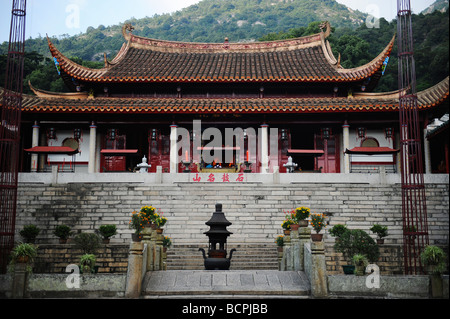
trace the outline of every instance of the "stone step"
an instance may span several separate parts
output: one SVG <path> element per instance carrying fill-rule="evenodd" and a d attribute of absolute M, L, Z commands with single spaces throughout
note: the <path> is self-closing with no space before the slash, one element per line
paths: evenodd
<path fill-rule="evenodd" d="M 237 250 L 233 254 L 230 269 L 240 270 L 241 269 L 278 270 L 278 255 L 274 245 L 254 244 L 250 245 L 246 244 L 238 244 L 231 246 Z M 167 251 L 167 269 L 173 270 L 180 269 L 186 269 L 197 270 L 205 268 L 202 253 L 198 250 L 199 246 L 190 244 L 192 245 L 175 245 Z M 231 249 L 229 244 L 228 250 Z M 207 247 L 203 247 L 207 251 Z"/>
<path fill-rule="evenodd" d="M 169 271 L 152 272 L 148 272 L 143 280 L 142 298 L 175 298 L 183 296 L 217 296 L 222 296 L 226 297 L 237 296 L 247 297 L 256 296 L 264 296 L 268 298 L 272 296 L 283 296 L 307 298 L 310 294 L 310 284 L 304 272 L 290 271 L 281 272 L 272 270 L 240 270 L 218 271 L 192 270 L 167 270 Z"/>

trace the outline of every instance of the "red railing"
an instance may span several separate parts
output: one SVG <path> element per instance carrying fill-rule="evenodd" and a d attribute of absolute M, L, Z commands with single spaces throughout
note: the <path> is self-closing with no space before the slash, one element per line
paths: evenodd
<path fill-rule="evenodd" d="M 418 112 L 416 89 L 416 81 L 412 29 L 410 0 L 397 0 L 398 12 L 397 16 L 398 32 L 398 55 L 399 111 L 401 156 L 402 205 L 403 229 L 404 269 L 405 274 L 419 274 L 424 272 L 420 259 L 420 254 L 429 243 L 428 234 L 426 201 L 423 168 L 420 122 Z"/>
<path fill-rule="evenodd" d="M 24 60 L 25 50 L 25 30 L 26 0 L 12 0 L 12 13 L 10 34 L 5 79 L 5 86 L 1 100 L 0 145 L 0 272 L 4 273 L 7 267 L 10 252 L 14 244 L 15 223 L 17 195 L 20 133 Z"/>

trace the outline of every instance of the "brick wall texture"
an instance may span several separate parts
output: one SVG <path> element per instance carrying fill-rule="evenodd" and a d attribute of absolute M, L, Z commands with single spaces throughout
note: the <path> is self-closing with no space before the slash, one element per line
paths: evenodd
<path fill-rule="evenodd" d="M 128 226 L 131 213 L 145 205 L 152 205 L 161 210 L 168 221 L 165 227 L 165 234 L 171 237 L 174 244 L 198 244 L 204 246 L 207 242 L 207 238 L 203 233 L 209 229 L 205 224 L 211 217 L 217 202 L 222 203 L 225 216 L 233 224 L 228 228 L 233 234 L 229 237 L 228 244 L 272 244 L 277 235 L 282 233 L 281 225 L 285 211 L 301 206 L 309 206 L 313 212 L 327 213 L 329 224 L 327 230 L 336 224 L 345 224 L 350 228 L 364 229 L 375 238 L 369 229 L 375 222 L 389 227 L 389 235 L 381 249 L 382 255 L 380 262 L 383 273 L 395 273 L 401 271 L 402 254 L 401 250 L 402 238 L 401 190 L 398 184 L 369 184 L 362 181 L 358 184 L 323 184 L 315 183 L 293 184 L 260 184 L 254 183 L 232 184 L 182 183 L 151 185 L 144 184 L 110 183 L 44 185 L 44 184 L 19 184 L 16 228 L 18 232 L 25 224 L 34 224 L 42 229 L 37 241 L 38 244 L 57 244 L 58 240 L 52 233 L 57 225 L 66 224 L 72 227 L 75 232 L 94 232 L 101 224 L 116 224 L 119 233 L 111 239 L 111 247 L 128 247 L 132 231 Z M 449 184 L 426 184 L 429 233 L 430 243 L 448 248 L 449 224 Z M 343 262 L 342 257 L 333 250 L 334 239 L 325 230 L 325 234 L 327 270 L 331 272 L 339 272 L 339 264 Z M 55 255 L 61 256 L 68 253 L 63 248 L 53 249 Z M 46 249 L 46 254 L 50 254 L 50 247 Z"/>

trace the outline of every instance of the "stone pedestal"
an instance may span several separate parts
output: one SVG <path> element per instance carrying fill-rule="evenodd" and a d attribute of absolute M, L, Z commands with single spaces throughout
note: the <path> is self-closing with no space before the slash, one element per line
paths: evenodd
<path fill-rule="evenodd" d="M 297 270 L 304 271 L 304 247 L 305 243 L 309 242 L 311 233 L 311 229 L 307 227 L 301 227 L 298 229 L 299 247 L 300 247 L 299 252 L 298 261 L 299 259 L 299 269 L 295 269 Z"/>
<path fill-rule="evenodd" d="M 314 297 L 324 297 L 328 295 L 327 283 L 327 279 L 325 259 L 324 241 L 319 242 L 311 242 L 311 292 Z"/>
<path fill-rule="evenodd" d="M 146 263 L 147 267 L 146 271 L 153 271 L 154 269 L 154 257 L 153 252 L 155 244 L 155 236 L 154 233 L 156 232 L 149 227 L 144 227 L 143 231 L 142 232 L 142 238 L 143 236 L 142 242 L 147 245 L 147 256 L 143 257 L 146 258 Z"/>
<path fill-rule="evenodd" d="M 129 253 L 128 262 L 127 279 L 125 296 L 128 298 L 138 298 L 141 292 L 142 276 L 144 270 L 143 267 L 143 260 L 144 242 L 132 242 L 130 245 L 130 249 Z"/>
<path fill-rule="evenodd" d="M 27 278 L 27 270 L 26 272 L 27 264 L 25 263 L 16 263 L 14 267 L 13 281 L 12 286 L 12 298 L 17 299 L 19 299 L 24 298 L 25 294 Z"/>

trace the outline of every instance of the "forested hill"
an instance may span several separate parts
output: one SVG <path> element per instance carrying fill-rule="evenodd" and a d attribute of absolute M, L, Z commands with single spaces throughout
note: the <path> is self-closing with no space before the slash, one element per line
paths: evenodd
<path fill-rule="evenodd" d="M 285 31 L 291 28 L 305 26 L 314 21 L 330 21 L 332 26 L 356 28 L 364 22 L 367 15 L 351 9 L 332 0 L 203 0 L 198 3 L 170 14 L 166 14 L 140 19 L 131 19 L 123 22 L 132 24 L 135 28 L 134 34 L 157 39 L 193 42 L 223 42 L 225 37 L 229 38 L 231 42 L 254 41 L 271 32 Z M 123 44 L 123 39 L 120 25 L 106 27 L 101 25 L 96 28 L 90 26 L 85 33 L 71 37 L 57 34 L 58 30 L 48 30 L 47 32 L 60 50 L 67 56 L 76 56 L 84 60 L 99 61 L 103 60 L 103 53 L 106 52 L 111 59 Z M 25 44 L 28 51 L 35 51 L 44 55 L 48 54 L 46 39 L 43 37 L 35 39 L 28 39 Z M 0 54 L 4 54 L 7 47 L 5 43 L 0 48 Z"/>
<path fill-rule="evenodd" d="M 151 18 L 128 20 L 136 29 L 135 34 L 152 38 L 167 40 L 204 42 L 222 42 L 226 36 L 233 42 L 244 41 L 261 41 L 297 37 L 319 32 L 318 25 L 321 21 L 327 20 L 331 22 L 333 32 L 329 39 L 335 55 L 341 54 L 341 64 L 347 68 L 357 67 L 368 62 L 378 55 L 397 32 L 396 20 L 388 21 L 380 19 L 378 27 L 367 28 L 364 15 L 339 4 L 332 0 L 204 0 L 197 4 L 172 14 L 156 15 Z M 439 82 L 449 74 L 449 15 L 448 8 L 445 12 L 438 11 L 428 14 L 420 14 L 412 16 L 418 90 L 423 90 Z M 102 67 L 103 56 L 105 51 L 112 60 L 124 41 L 120 26 L 105 27 L 101 25 L 97 28 L 89 27 L 87 32 L 73 37 L 51 38 L 61 52 L 78 63 L 90 67 Z M 26 93 L 30 93 L 28 86 L 28 80 L 40 89 L 64 92 L 66 88 L 59 77 L 51 60 L 46 38 L 38 38 L 26 40 L 25 80 L 24 87 Z M 395 43 L 387 69 L 379 84 L 377 91 L 389 91 L 397 89 L 397 48 Z M 0 48 L 0 83 L 4 82 L 4 72 L 7 46 L 5 42 Z"/>

